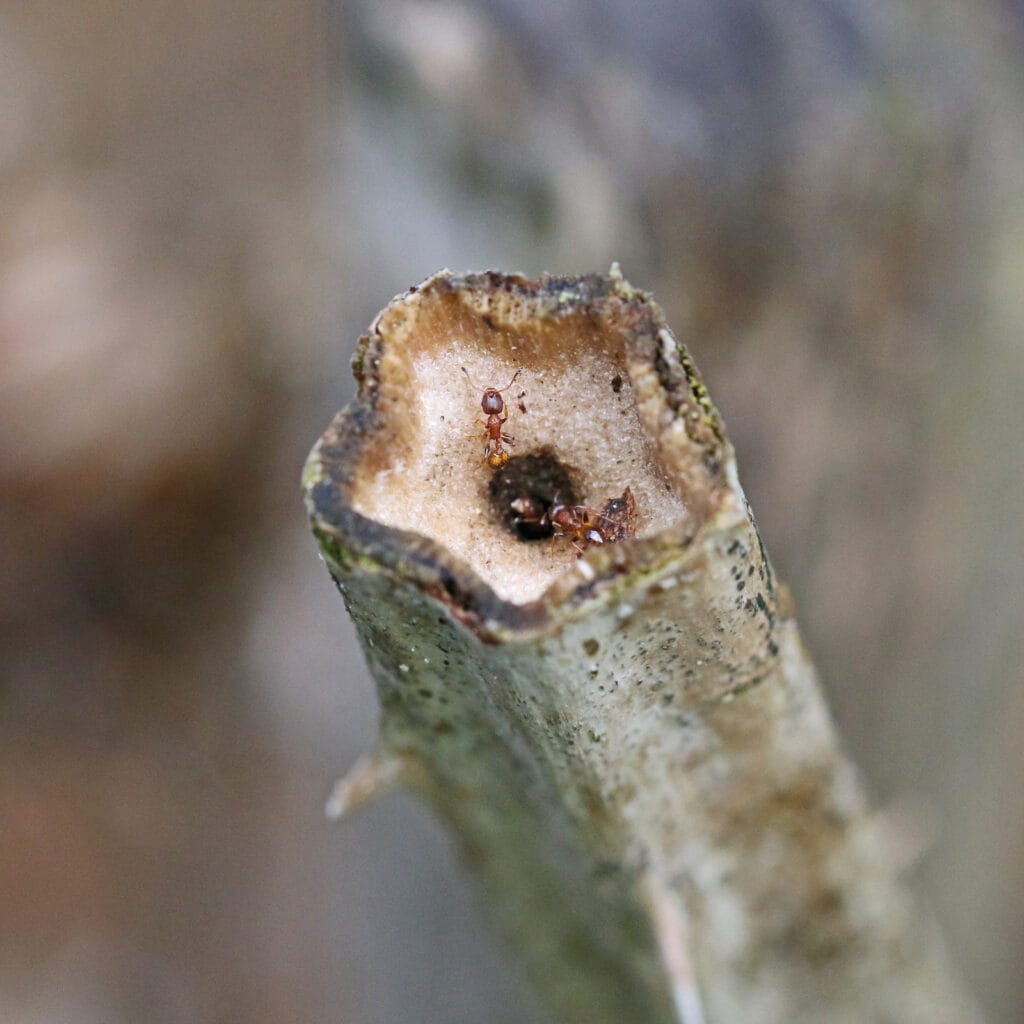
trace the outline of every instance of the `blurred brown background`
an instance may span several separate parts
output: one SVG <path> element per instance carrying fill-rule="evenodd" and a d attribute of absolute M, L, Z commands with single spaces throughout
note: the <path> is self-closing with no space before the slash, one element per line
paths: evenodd
<path fill-rule="evenodd" d="M 447 839 L 411 800 L 391 798 L 337 828 L 321 817 L 330 781 L 373 742 L 376 702 L 344 614 L 306 529 L 296 481 L 308 447 L 352 390 L 347 362 L 356 338 L 390 296 L 442 266 L 570 273 L 605 269 L 616 258 L 634 284 L 653 289 L 702 366 L 739 449 L 741 472 L 778 570 L 791 583 L 846 741 L 994 1024 L 1024 1021 L 1024 688 L 1021 647 L 1024 588 L 1024 6 L 1017 0 L 884 4 L 861 0 L 695 0 L 627 6 L 606 0 L 340 3 L 324 9 L 295 0 L 7 3 L 0 10 L 0 1018 L 5 1024 L 247 1022 L 329 1024 L 545 1023 L 456 868 Z"/>

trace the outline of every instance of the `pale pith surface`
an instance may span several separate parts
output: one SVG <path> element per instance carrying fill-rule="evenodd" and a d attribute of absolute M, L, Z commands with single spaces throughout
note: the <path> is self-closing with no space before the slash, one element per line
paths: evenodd
<path fill-rule="evenodd" d="M 451 295 L 421 293 L 409 297 L 399 310 L 390 306 L 378 324 L 386 345 L 380 368 L 379 411 L 385 426 L 364 449 L 352 502 L 358 512 L 388 526 L 416 531 L 438 542 L 467 563 L 504 599 L 521 604 L 537 598 L 555 579 L 566 573 L 587 574 L 567 540 L 527 542 L 517 539 L 495 515 L 487 496 L 494 471 L 483 463 L 482 387 L 504 387 L 518 368 L 523 372 L 503 396 L 511 415 L 504 429 L 514 437 L 513 456 L 548 450 L 574 473 L 581 502 L 598 507 L 630 486 L 639 508 L 638 536 L 650 535 L 686 518 L 686 504 L 660 470 L 638 407 L 623 340 L 616 330 L 577 314 L 560 315 L 555 323 L 543 320 L 520 324 L 506 311 L 480 312 Z M 479 388 L 472 387 L 462 371 L 463 365 Z"/>

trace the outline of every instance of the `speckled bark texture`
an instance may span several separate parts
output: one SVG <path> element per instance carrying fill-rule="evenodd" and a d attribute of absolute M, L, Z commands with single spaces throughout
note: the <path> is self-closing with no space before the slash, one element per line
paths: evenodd
<path fill-rule="evenodd" d="M 337 812 L 396 782 L 414 788 L 450 827 L 500 921 L 561 1020 L 591 1024 L 744 1024 L 972 1022 L 980 1019 L 951 976 L 936 940 L 898 882 L 850 767 L 842 757 L 784 590 L 775 580 L 735 472 L 733 452 L 697 371 L 648 296 L 630 287 L 614 267 L 611 275 L 569 279 L 439 273 L 389 304 L 363 340 L 355 363 L 360 393 L 315 446 L 303 477 L 313 529 L 358 630 L 383 708 L 379 749 L 336 794 Z M 510 494 L 600 506 L 629 486 L 640 511 L 637 538 L 589 549 L 581 559 L 567 542 L 523 541 L 507 508 Z M 460 370 L 482 385 L 501 387 L 523 370 L 505 396 L 514 456 L 498 474 L 481 461 L 480 397 Z"/>

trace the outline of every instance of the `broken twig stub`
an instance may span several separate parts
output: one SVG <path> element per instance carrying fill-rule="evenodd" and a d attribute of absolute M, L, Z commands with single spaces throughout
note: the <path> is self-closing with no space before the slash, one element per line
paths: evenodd
<path fill-rule="evenodd" d="M 383 705 L 380 748 L 331 806 L 338 810 L 394 783 L 412 786 L 450 827 L 500 923 L 522 951 L 541 991 L 565 1021 L 656 1023 L 978 1021 L 946 969 L 939 948 L 916 918 L 869 820 L 854 773 L 843 759 L 783 589 L 776 583 L 736 474 L 733 451 L 697 370 L 654 303 L 613 270 L 609 276 L 532 280 L 500 274 L 437 274 L 387 305 L 361 342 L 354 366 L 360 390 L 312 451 L 303 479 L 314 532 L 355 623 Z M 490 410 L 468 378 L 502 394 Z M 567 508 L 581 525 L 544 531 Z"/>

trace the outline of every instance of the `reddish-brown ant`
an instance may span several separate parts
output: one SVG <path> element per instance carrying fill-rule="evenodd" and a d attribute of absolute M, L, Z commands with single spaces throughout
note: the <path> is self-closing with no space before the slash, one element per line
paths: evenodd
<path fill-rule="evenodd" d="M 490 386 L 484 387 L 480 407 L 487 417 L 483 422 L 484 428 L 482 436 L 486 441 L 483 460 L 493 469 L 500 469 L 509 461 L 509 454 L 503 446 L 514 446 L 514 437 L 502 429 L 509 416 L 502 394 L 511 387 L 523 370 L 517 369 L 508 384 L 500 389 Z M 466 368 L 461 367 L 474 389 L 480 387 L 473 382 Z"/>
<path fill-rule="evenodd" d="M 556 500 L 545 514 L 553 529 L 552 540 L 559 537 L 567 538 L 579 555 L 592 545 L 606 543 L 603 531 L 604 518 L 599 509 L 581 505 L 566 505 Z"/>
<path fill-rule="evenodd" d="M 602 509 L 581 505 L 564 504 L 557 497 L 547 508 L 537 498 L 527 497 L 514 500 L 510 506 L 516 514 L 516 525 L 530 527 L 550 527 L 553 542 L 558 536 L 568 539 L 579 555 L 591 546 L 629 539 L 636 536 L 637 506 L 631 490 L 628 486 L 620 497 L 609 499 Z"/>

